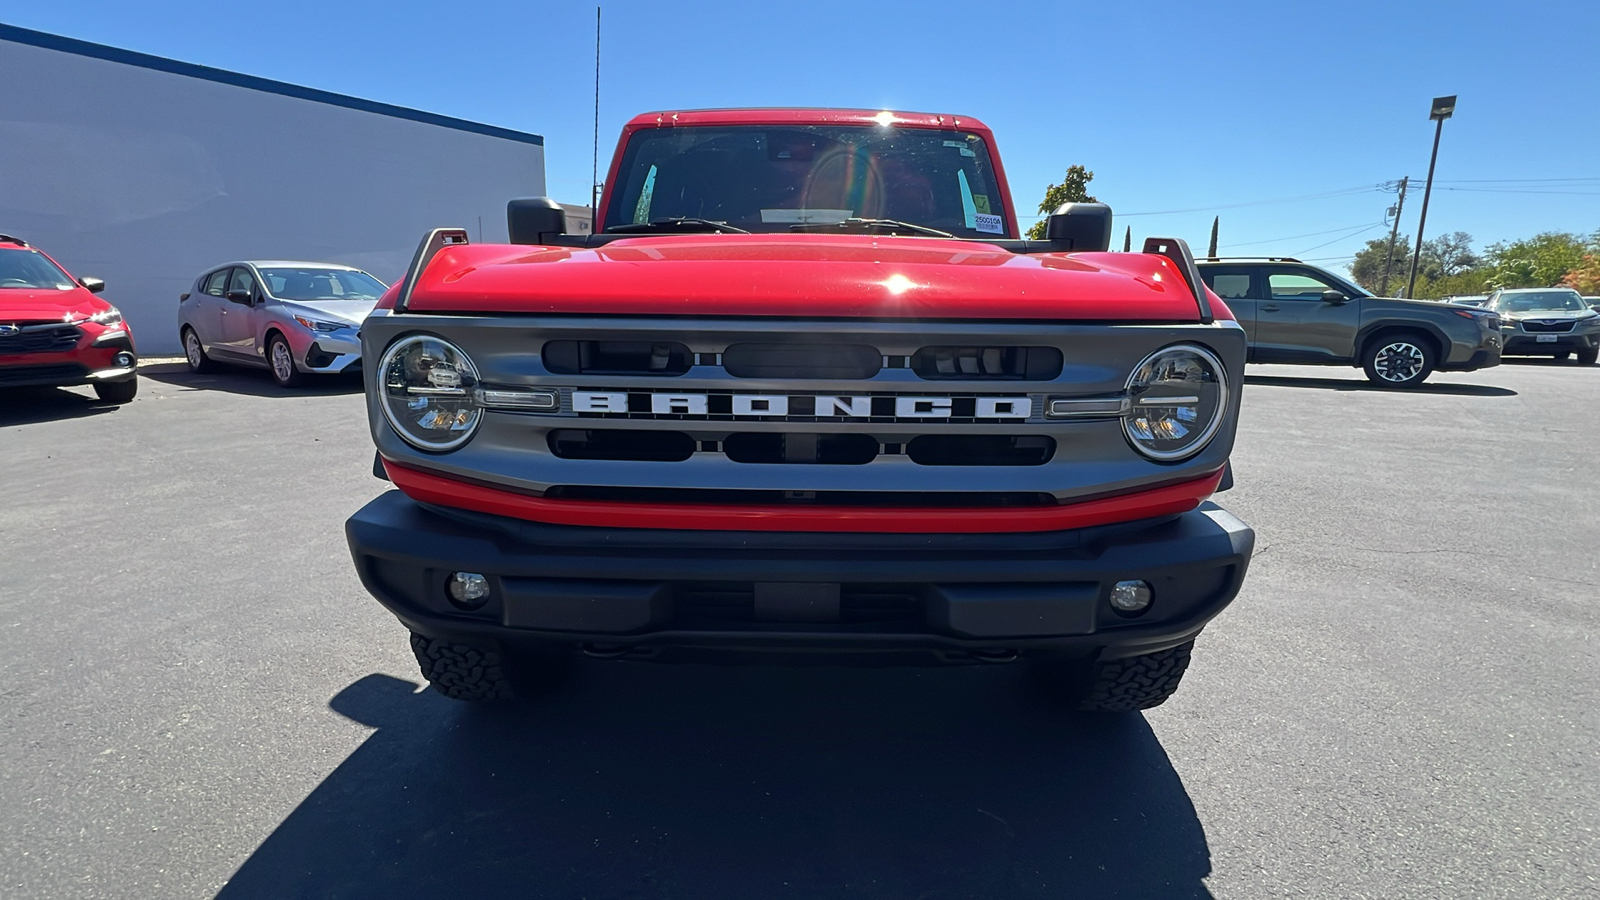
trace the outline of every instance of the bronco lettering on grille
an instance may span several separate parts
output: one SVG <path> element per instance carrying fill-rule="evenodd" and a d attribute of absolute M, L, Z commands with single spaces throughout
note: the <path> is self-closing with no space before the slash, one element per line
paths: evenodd
<path fill-rule="evenodd" d="M 581 414 L 703 416 L 739 418 L 853 418 L 946 419 L 957 418 L 1000 419 L 1028 419 L 1032 414 L 1033 404 L 1030 396 L 832 395 L 793 395 L 726 392 L 690 393 L 605 391 L 572 391 L 571 411 Z"/>

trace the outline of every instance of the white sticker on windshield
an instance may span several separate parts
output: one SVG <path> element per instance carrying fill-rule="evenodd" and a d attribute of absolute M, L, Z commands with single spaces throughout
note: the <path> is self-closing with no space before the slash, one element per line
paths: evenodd
<path fill-rule="evenodd" d="M 1001 215 L 978 214 L 974 216 L 976 230 L 983 233 L 1002 234 L 1004 230 Z"/>
<path fill-rule="evenodd" d="M 961 156 L 972 157 L 976 157 L 975 152 L 967 146 L 965 142 L 950 140 L 943 141 L 943 146 L 959 149 Z"/>

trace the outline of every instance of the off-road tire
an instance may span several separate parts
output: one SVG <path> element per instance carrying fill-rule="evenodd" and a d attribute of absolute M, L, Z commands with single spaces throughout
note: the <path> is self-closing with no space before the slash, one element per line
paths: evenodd
<path fill-rule="evenodd" d="M 294 361 L 292 348 L 281 334 L 274 333 L 269 337 L 266 349 L 266 356 L 269 374 L 281 388 L 295 388 L 304 385 L 308 377 L 298 369 Z M 281 373 L 278 358 L 280 346 L 287 363 L 287 373 Z"/>
<path fill-rule="evenodd" d="M 182 330 L 180 336 L 184 349 L 186 361 L 194 374 L 205 374 L 215 371 L 219 366 L 206 354 L 197 334 L 192 327 L 185 326 Z"/>
<path fill-rule="evenodd" d="M 1600 358 L 1600 348 L 1592 348 L 1578 351 L 1576 357 L 1578 365 L 1590 366 L 1595 365 Z"/>
<path fill-rule="evenodd" d="M 123 381 L 117 382 L 96 383 L 93 387 L 98 398 L 103 402 L 115 404 L 125 404 L 132 401 L 136 397 L 138 385 L 136 376 Z"/>
<path fill-rule="evenodd" d="M 1152 708 L 1165 702 L 1177 689 L 1190 661 L 1193 644 L 1192 640 L 1179 646 L 1145 655 L 1096 663 L 1092 668 L 1086 691 L 1077 705 L 1080 710 L 1100 712 L 1128 712 Z"/>
<path fill-rule="evenodd" d="M 1371 338 L 1362 351 L 1362 365 L 1368 379 L 1376 385 L 1387 388 L 1405 389 L 1420 386 L 1432 372 L 1437 362 L 1437 351 L 1432 340 L 1418 333 L 1410 331 L 1388 331 Z M 1396 366 L 1408 361 L 1410 365 L 1405 368 L 1404 377 L 1397 377 Z"/>
<path fill-rule="evenodd" d="M 410 636 L 410 642 L 423 676 L 437 692 L 452 699 L 469 702 L 513 699 L 515 693 L 500 652 L 421 636 L 413 632 Z"/>
<path fill-rule="evenodd" d="M 1189 662 L 1194 641 L 1189 641 L 1179 646 L 1139 656 L 1101 661 L 1047 661 L 1035 666 L 1034 673 L 1045 690 L 1072 708 L 1084 712 L 1115 713 L 1133 712 L 1158 706 L 1175 693 Z"/>

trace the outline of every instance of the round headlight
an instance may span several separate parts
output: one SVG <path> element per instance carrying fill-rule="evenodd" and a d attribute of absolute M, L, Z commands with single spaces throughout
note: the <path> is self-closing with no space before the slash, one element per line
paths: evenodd
<path fill-rule="evenodd" d="M 1162 461 L 1180 460 L 1198 453 L 1216 433 L 1227 412 L 1228 392 L 1225 369 L 1216 356 L 1201 347 L 1184 344 L 1165 348 L 1149 356 L 1135 368 L 1126 386 L 1132 407 L 1123 419 L 1125 433 L 1131 444 L 1146 457 Z"/>
<path fill-rule="evenodd" d="M 478 374 L 472 362 L 462 350 L 449 342 L 433 336 L 419 335 L 396 341 L 385 353 L 380 364 L 380 386 L 382 407 L 389 423 L 409 444 L 426 451 L 448 451 L 463 445 L 471 438 L 480 422 L 482 411 L 475 401 Z"/>

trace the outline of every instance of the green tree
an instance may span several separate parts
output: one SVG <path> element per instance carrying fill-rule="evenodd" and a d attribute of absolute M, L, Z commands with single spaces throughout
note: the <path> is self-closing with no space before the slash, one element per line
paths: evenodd
<path fill-rule="evenodd" d="M 1543 232 L 1531 238 L 1509 243 L 1495 243 L 1486 248 L 1486 258 L 1490 268 L 1489 283 L 1495 287 L 1546 287 L 1558 284 L 1565 276 L 1584 265 L 1584 256 L 1594 251 L 1595 237 L 1586 238 L 1576 234 L 1560 232 Z"/>
<path fill-rule="evenodd" d="M 1351 275 L 1360 286 L 1374 293 L 1378 293 L 1384 281 L 1384 266 L 1389 253 L 1389 237 L 1369 240 L 1364 248 L 1356 254 L 1350 268 Z M 1401 235 L 1394 244 L 1393 257 L 1389 261 L 1386 293 L 1393 296 L 1403 289 L 1409 273 L 1410 255 L 1409 239 Z"/>
<path fill-rule="evenodd" d="M 1062 204 L 1070 202 L 1098 202 L 1095 197 L 1088 195 L 1086 186 L 1094 177 L 1094 173 L 1079 165 L 1073 165 L 1068 168 L 1062 183 L 1049 185 L 1037 211 L 1047 216 Z M 1047 220 L 1041 219 L 1029 228 L 1026 236 L 1030 239 L 1040 240 L 1045 237 Z"/>
<path fill-rule="evenodd" d="M 1438 236 L 1425 242 L 1418 271 L 1425 271 L 1431 281 L 1455 276 L 1481 266 L 1483 261 L 1471 248 L 1473 241 L 1471 235 L 1460 231 Z"/>
<path fill-rule="evenodd" d="M 1585 296 L 1600 296 L 1600 247 L 1596 247 L 1598 252 L 1585 255 L 1582 262 L 1562 279 L 1561 284 L 1575 289 Z M 1597 236 L 1596 244 L 1600 244 L 1600 236 Z"/>

